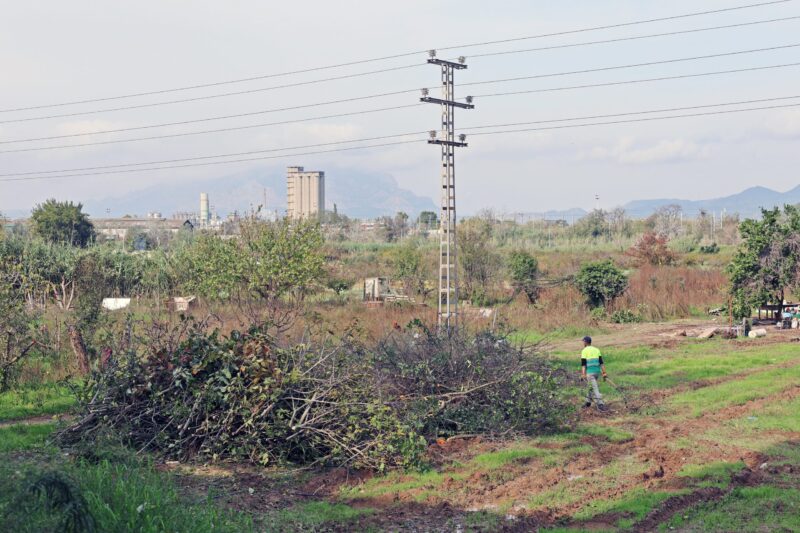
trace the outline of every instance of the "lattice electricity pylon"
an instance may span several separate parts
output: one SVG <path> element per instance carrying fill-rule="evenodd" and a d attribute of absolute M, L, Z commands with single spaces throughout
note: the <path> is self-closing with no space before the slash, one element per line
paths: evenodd
<path fill-rule="evenodd" d="M 439 326 L 449 331 L 457 326 L 458 314 L 458 298 L 459 292 L 457 263 L 455 169 L 455 148 L 467 146 L 465 135 L 460 135 L 458 141 L 455 134 L 454 115 L 454 108 L 473 109 L 472 98 L 466 97 L 466 103 L 455 101 L 455 92 L 454 71 L 468 68 L 463 56 L 456 62 L 437 59 L 435 51 L 431 50 L 428 63 L 441 66 L 442 98 L 430 97 L 427 89 L 423 89 L 422 102 L 437 104 L 441 105 L 442 119 L 441 137 L 437 137 L 437 131 L 432 131 L 429 143 L 441 145 L 441 188 L 440 256 L 439 271 L 438 318 Z"/>

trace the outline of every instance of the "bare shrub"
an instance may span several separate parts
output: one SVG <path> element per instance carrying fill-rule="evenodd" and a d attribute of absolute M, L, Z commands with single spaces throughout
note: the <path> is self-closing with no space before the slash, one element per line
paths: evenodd
<path fill-rule="evenodd" d="M 625 254 L 633 258 L 638 266 L 646 264 L 657 266 L 674 264 L 677 258 L 676 254 L 668 248 L 669 239 L 664 235 L 659 234 L 652 232 L 646 232 Z"/>

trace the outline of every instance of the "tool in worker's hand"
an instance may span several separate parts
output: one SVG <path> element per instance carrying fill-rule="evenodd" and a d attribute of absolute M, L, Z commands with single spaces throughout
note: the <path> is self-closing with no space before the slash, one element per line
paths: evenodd
<path fill-rule="evenodd" d="M 625 392 L 625 390 L 616 384 L 610 379 L 605 374 L 602 379 L 606 382 L 619 392 L 623 400 L 624 406 L 625 404 L 626 409 L 629 409 L 629 403 L 627 395 Z"/>

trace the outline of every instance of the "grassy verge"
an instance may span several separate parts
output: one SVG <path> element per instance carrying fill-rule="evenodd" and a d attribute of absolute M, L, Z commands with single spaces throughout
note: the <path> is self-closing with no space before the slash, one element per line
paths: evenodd
<path fill-rule="evenodd" d="M 45 444 L 46 440 L 55 428 L 55 424 L 48 424 L 26 425 L 18 424 L 0 428 L 0 453 L 15 451 L 23 451 L 43 447 Z"/>
<path fill-rule="evenodd" d="M 661 526 L 661 532 L 676 529 L 684 531 L 710 531 L 714 532 L 749 531 L 800 531 L 800 490 L 779 488 L 772 486 L 736 488 L 720 501 L 703 504 L 677 514 L 668 523 Z"/>
<path fill-rule="evenodd" d="M 66 412 L 75 405 L 75 399 L 68 387 L 60 384 L 50 383 L 34 387 L 26 387 L 0 393 L 0 422 L 17 420 L 39 416 L 60 414 Z"/>
<path fill-rule="evenodd" d="M 750 401 L 766 397 L 779 392 L 796 383 L 800 376 L 800 366 L 768 370 L 716 385 L 678 394 L 672 397 L 671 402 L 675 407 L 689 409 L 693 416 L 699 416 L 716 410 L 735 405 L 741 405 Z"/>

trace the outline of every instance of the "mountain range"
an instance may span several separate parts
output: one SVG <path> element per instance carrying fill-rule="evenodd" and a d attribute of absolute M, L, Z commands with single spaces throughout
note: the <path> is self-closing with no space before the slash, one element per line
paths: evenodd
<path fill-rule="evenodd" d="M 761 214 L 761 208 L 767 208 L 780 207 L 786 204 L 800 204 L 800 185 L 784 193 L 760 186 L 755 186 L 738 193 L 724 197 L 701 200 L 689 200 L 674 198 L 667 198 L 640 200 L 631 201 L 621 206 L 631 218 L 646 218 L 662 207 L 673 205 L 679 206 L 687 218 L 694 218 L 701 212 L 720 214 L 739 214 L 741 218 L 758 218 Z M 534 214 L 549 219 L 575 220 L 589 213 L 586 209 L 574 208 L 568 210 L 552 211 Z"/>
<path fill-rule="evenodd" d="M 177 212 L 198 212 L 200 191 L 208 193 L 211 205 L 221 216 L 236 211 L 242 213 L 266 203 L 267 209 L 283 214 L 286 208 L 286 180 L 284 167 L 261 167 L 226 176 L 186 182 L 159 184 L 122 195 L 84 202 L 84 210 L 94 217 L 133 215 L 143 216 L 150 212 L 159 212 L 168 217 Z M 326 208 L 331 210 L 336 206 L 338 212 L 356 218 L 368 219 L 403 211 L 413 217 L 425 210 L 439 211 L 432 199 L 402 188 L 390 174 L 364 172 L 340 168 L 326 169 Z M 662 206 L 677 205 L 681 207 L 686 217 L 694 217 L 701 211 L 718 213 L 738 213 L 742 218 L 759 216 L 761 207 L 769 208 L 786 204 L 800 204 L 800 185 L 784 193 L 764 187 L 755 186 L 735 194 L 704 200 L 689 200 L 674 198 L 662 198 L 631 201 L 622 206 L 631 218 L 645 218 Z M 586 210 L 579 208 L 545 212 L 545 218 L 572 220 L 587 214 Z M 12 218 L 27 217 L 31 211 L 14 210 L 3 213 Z"/>
<path fill-rule="evenodd" d="M 800 185 L 786 192 L 780 192 L 757 185 L 736 194 L 718 198 L 704 200 L 660 199 L 631 201 L 623 206 L 630 217 L 641 218 L 648 216 L 660 207 L 668 205 L 679 205 L 686 216 L 694 217 L 701 211 L 720 213 L 724 211 L 730 214 L 737 213 L 743 218 L 760 217 L 761 208 L 771 208 L 788 204 L 800 204 Z"/>
<path fill-rule="evenodd" d="M 95 217 L 105 217 L 108 209 L 112 217 L 127 214 L 143 216 L 150 212 L 159 212 L 166 216 L 179 212 L 195 212 L 199 210 L 199 196 L 201 192 L 208 193 L 211 207 L 222 216 L 235 211 L 242 213 L 266 204 L 266 209 L 284 215 L 286 208 L 286 185 L 285 168 L 265 167 L 207 180 L 157 185 L 116 197 L 85 202 L 85 211 Z M 374 218 L 403 211 L 413 216 L 424 210 L 438 210 L 431 199 L 401 188 L 391 175 L 332 168 L 326 170 L 326 208 L 332 211 L 335 205 L 338 212 L 356 218 Z"/>

